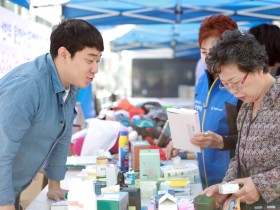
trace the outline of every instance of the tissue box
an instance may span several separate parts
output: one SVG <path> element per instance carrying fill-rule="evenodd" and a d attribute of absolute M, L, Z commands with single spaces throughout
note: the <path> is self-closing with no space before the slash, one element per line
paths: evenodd
<path fill-rule="evenodd" d="M 114 193 L 106 193 L 102 194 L 98 197 L 97 198 L 97 209 L 100 210 L 110 209 L 111 210 L 127 210 L 129 205 L 128 204 L 128 193 L 126 192 L 118 192 Z"/>

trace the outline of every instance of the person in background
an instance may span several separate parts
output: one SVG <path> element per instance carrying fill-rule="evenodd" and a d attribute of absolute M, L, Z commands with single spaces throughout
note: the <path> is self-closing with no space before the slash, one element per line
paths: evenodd
<path fill-rule="evenodd" d="M 0 80 L 0 166 L 0 210 L 8 210 L 19 209 L 19 195 L 31 182 L 41 167 L 44 167 L 45 172 L 48 179 L 48 190 L 47 197 L 53 200 L 59 200 L 64 198 L 65 192 L 60 186 L 60 180 L 64 179 L 66 168 L 65 164 L 70 143 L 72 131 L 72 122 L 76 115 L 75 106 L 79 88 L 86 88 L 92 81 L 98 71 L 98 65 L 104 48 L 102 36 L 96 28 L 84 20 L 76 19 L 69 19 L 63 21 L 53 29 L 50 38 L 50 52 L 38 57 L 33 61 L 21 65 L 11 71 Z"/>
<path fill-rule="evenodd" d="M 253 34 L 257 41 L 261 42 L 259 43 L 265 46 L 267 54 L 268 54 L 269 62 L 269 71 L 271 74 L 276 76 L 277 70 L 280 66 L 280 41 L 279 43 L 280 37 L 280 29 L 278 26 L 270 24 L 261 24 L 250 28 L 248 32 L 251 34 Z"/>
<path fill-rule="evenodd" d="M 220 81 L 217 75 L 211 74 L 206 70 L 199 80 L 195 90 L 195 109 L 198 111 L 202 130 L 202 132 L 195 135 L 193 139 L 191 139 L 192 143 L 201 147 L 202 152 L 197 154 L 199 169 L 203 188 L 221 182 L 225 175 L 231 158 L 234 154 L 237 137 L 236 118 L 241 102 L 230 93 L 222 91 L 219 88 Z M 237 23 L 228 16 L 220 15 L 215 15 L 205 19 L 202 23 L 200 27 L 198 40 L 202 58 L 205 62 L 206 55 L 220 37 L 225 30 L 234 30 L 238 28 Z M 173 151 L 172 140 L 166 149 L 167 160 L 172 156 L 172 151 L 175 156 L 178 150 Z"/>
<path fill-rule="evenodd" d="M 280 76 L 280 66 L 279 66 L 276 71 L 275 76 Z"/>
<path fill-rule="evenodd" d="M 209 71 L 213 74 L 218 74 L 221 81 L 221 88 L 233 94 L 244 102 L 241 107 L 237 118 L 238 136 L 238 144 L 234 158 L 232 159 L 223 182 L 230 182 L 239 184 L 242 187 L 232 196 L 239 198 L 243 205 L 242 209 L 268 209 L 265 205 L 268 204 L 273 207 L 269 209 L 280 209 L 280 133 L 278 128 L 280 121 L 280 77 L 275 78 L 269 73 L 269 60 L 264 46 L 259 43 L 252 34 L 245 34 L 235 29 L 235 31 L 227 31 L 222 35 L 221 39 L 210 51 L 207 55 L 206 60 Z M 218 185 L 214 185 L 204 190 L 207 196 L 212 196 L 216 199 L 217 207 L 228 195 L 219 195 Z M 255 208 L 256 205 L 261 205 L 262 207 Z"/>
<path fill-rule="evenodd" d="M 203 59 L 201 58 L 200 58 L 197 63 L 195 71 L 195 84 L 196 86 L 198 82 L 200 77 L 201 77 L 207 68 L 205 63 Z"/>

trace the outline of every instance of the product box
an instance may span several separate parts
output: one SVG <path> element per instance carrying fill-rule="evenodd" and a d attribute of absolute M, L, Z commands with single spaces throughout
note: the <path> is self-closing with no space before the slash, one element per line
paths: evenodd
<path fill-rule="evenodd" d="M 114 210 L 128 210 L 128 205 L 129 207 L 128 200 L 128 193 L 126 192 L 115 192 L 113 193 L 104 193 L 97 197 L 97 210 L 103 210 L 107 209 Z"/>
<path fill-rule="evenodd" d="M 68 201 L 66 200 L 60 200 L 62 201 L 53 202 L 51 205 L 51 206 L 50 210 L 68 210 Z"/>
<path fill-rule="evenodd" d="M 188 177 L 191 183 L 194 183 L 194 177 L 198 175 L 199 175 L 199 170 L 197 165 L 193 164 L 190 164 L 186 165 L 166 165 L 161 167 L 161 171 L 163 175 L 164 178 L 177 177 Z"/>
<path fill-rule="evenodd" d="M 198 195 L 198 196 L 194 198 L 194 206 L 196 210 L 214 210 L 215 208 L 215 202 L 214 198 L 210 197 L 208 197 L 204 194 L 202 195 Z"/>
<path fill-rule="evenodd" d="M 130 188 L 122 188 L 121 192 L 128 192 L 129 198 L 129 209 L 137 210 L 141 210 L 141 197 L 140 188 L 132 188 L 128 187 Z"/>
<path fill-rule="evenodd" d="M 118 182 L 117 177 L 118 179 L 118 170 L 119 170 L 117 166 L 114 164 L 108 164 L 106 167 L 106 184 L 107 188 L 109 186 L 113 186 L 117 184 Z"/>
<path fill-rule="evenodd" d="M 217 185 L 219 186 L 219 193 L 222 194 L 232 194 L 237 192 L 238 190 L 239 192 L 239 186 L 238 184 L 224 183 L 226 184 L 221 184 Z"/>
<path fill-rule="evenodd" d="M 150 198 L 155 196 L 157 189 L 157 184 L 156 186 L 157 182 L 155 181 L 140 181 L 141 197 L 142 198 Z"/>
<path fill-rule="evenodd" d="M 140 150 L 140 180 L 143 181 L 156 181 L 159 177 L 160 179 L 160 155 L 158 150 L 156 149 L 151 149 L 147 150 Z"/>
<path fill-rule="evenodd" d="M 132 167 L 134 171 L 139 170 L 139 158 L 140 150 L 149 149 L 150 149 L 150 145 L 148 141 L 132 141 L 130 142 L 131 146 L 131 159 Z"/>

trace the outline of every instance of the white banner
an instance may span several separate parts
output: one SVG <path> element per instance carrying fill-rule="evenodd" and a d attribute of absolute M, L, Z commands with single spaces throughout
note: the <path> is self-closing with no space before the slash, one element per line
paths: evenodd
<path fill-rule="evenodd" d="M 26 19 L 20 16 L 15 14 L 8 10 L 0 6 L 0 78 L 5 74 L 15 67 L 25 62 L 32 60 L 36 57 L 44 53 L 49 52 L 49 46 L 50 42 L 49 40 L 51 32 L 51 28 L 47 27 Z"/>

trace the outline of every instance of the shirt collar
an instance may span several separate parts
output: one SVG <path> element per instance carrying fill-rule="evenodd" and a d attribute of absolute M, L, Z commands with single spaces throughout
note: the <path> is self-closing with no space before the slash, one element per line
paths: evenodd
<path fill-rule="evenodd" d="M 57 72 L 57 70 L 54 64 L 53 57 L 52 59 L 51 54 L 48 53 L 47 56 L 47 61 L 50 67 L 50 69 L 52 80 L 53 86 L 55 93 L 63 92 L 64 95 L 65 93 L 65 88 L 61 81 Z M 76 86 L 72 85 L 70 85 L 70 90 L 69 94 L 73 94 L 77 92 L 78 90 L 78 88 Z"/>

